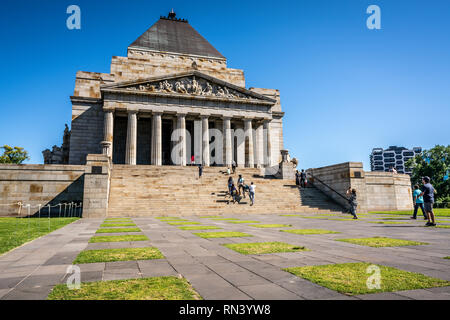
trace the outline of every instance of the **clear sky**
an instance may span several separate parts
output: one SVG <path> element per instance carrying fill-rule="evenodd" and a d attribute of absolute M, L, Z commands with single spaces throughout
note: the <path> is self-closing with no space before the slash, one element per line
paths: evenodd
<path fill-rule="evenodd" d="M 282 107 L 285 112 L 284 125 L 285 146 L 299 161 L 302 168 L 316 167 L 348 161 L 362 161 L 369 170 L 369 155 L 373 147 L 386 147 L 393 145 L 430 148 L 436 144 L 450 144 L 450 0 L 379 0 L 225 1 L 64 0 L 46 1 L 2 0 L 0 15 L 0 145 L 6 144 L 25 147 L 31 154 L 31 163 L 43 163 L 42 150 L 61 144 L 64 125 L 71 122 L 71 105 L 69 97 L 73 94 L 76 71 L 110 72 L 111 56 L 126 56 L 127 46 L 173 7 L 178 17 L 188 19 L 191 25 L 227 58 L 229 67 L 244 69 L 247 87 L 277 88 L 281 91 Z M 67 30 L 66 25 L 66 9 L 71 3 L 81 7 L 81 30 Z M 381 30 L 369 30 L 366 26 L 366 9 L 373 3 L 381 8 Z"/>

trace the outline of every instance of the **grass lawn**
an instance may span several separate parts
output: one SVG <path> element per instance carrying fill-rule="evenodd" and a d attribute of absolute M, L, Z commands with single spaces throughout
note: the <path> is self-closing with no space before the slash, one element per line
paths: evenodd
<path fill-rule="evenodd" d="M 222 228 L 214 226 L 185 226 L 183 227 L 179 227 L 179 229 L 184 230 L 207 230 L 218 229 L 222 229 Z"/>
<path fill-rule="evenodd" d="M 113 249 L 91 250 L 86 250 L 81 252 L 74 261 L 73 264 L 93 263 L 98 262 L 126 261 L 140 260 L 163 259 L 164 257 L 158 249 L 153 247 L 146 247 L 144 248 L 127 248 Z"/>
<path fill-rule="evenodd" d="M 289 245 L 291 244 L 280 242 L 262 242 L 260 243 L 249 243 L 227 244 L 222 245 L 237 252 L 243 254 L 247 255 L 256 254 L 264 254 L 284 252 L 295 252 L 304 251 L 308 250 L 302 246 Z"/>
<path fill-rule="evenodd" d="M 450 256 L 446 256 L 448 257 L 444 257 L 444 259 L 450 259 Z"/>
<path fill-rule="evenodd" d="M 438 228 L 450 228 L 450 225 L 439 225 L 435 226 Z"/>
<path fill-rule="evenodd" d="M 427 245 L 428 243 L 412 241 L 407 240 L 397 239 L 382 237 L 375 237 L 371 238 L 365 238 L 343 239 L 336 239 L 336 241 L 346 242 L 363 246 L 378 247 L 391 247 L 406 246 Z"/>
<path fill-rule="evenodd" d="M 385 220 L 400 220 L 411 221 L 414 219 L 400 217 L 394 218 L 396 217 L 391 217 L 387 218 L 376 218 L 374 219 Z"/>
<path fill-rule="evenodd" d="M 136 224 L 131 222 L 132 223 L 103 223 L 103 224 L 99 226 L 102 227 L 121 227 L 132 226 L 136 226 Z"/>
<path fill-rule="evenodd" d="M 228 223 L 239 224 L 254 223 L 260 223 L 259 221 L 245 220 L 239 220 L 235 221 L 228 221 Z"/>
<path fill-rule="evenodd" d="M 170 225 L 195 225 L 202 224 L 198 222 L 194 222 L 184 221 L 180 222 L 176 221 L 178 222 L 166 222 Z"/>
<path fill-rule="evenodd" d="M 95 236 L 90 239 L 89 243 L 108 242 L 115 242 L 134 241 L 144 241 L 149 240 L 147 236 L 143 235 L 122 235 L 120 236 Z"/>
<path fill-rule="evenodd" d="M 103 281 L 86 283 L 82 283 L 80 290 L 71 290 L 64 284 L 60 284 L 54 287 L 47 299 L 50 300 L 201 300 L 200 296 L 184 278 L 172 277 L 156 277 L 140 279 L 121 280 Z"/>
<path fill-rule="evenodd" d="M 0 218 L 0 255 L 8 251 L 32 240 L 42 236 L 71 223 L 79 219 L 80 218 L 10 218 L 6 217 L 4 218 Z"/>
<path fill-rule="evenodd" d="M 368 212 L 371 214 L 379 214 L 398 215 L 411 215 L 412 217 L 413 211 L 414 210 L 410 210 L 406 211 L 380 211 Z M 443 216 L 450 217 L 450 208 L 434 208 L 433 210 L 436 216 Z"/>
<path fill-rule="evenodd" d="M 292 227 L 292 225 L 282 224 L 263 224 L 255 225 L 251 224 L 250 226 L 251 226 L 259 228 L 279 228 Z"/>
<path fill-rule="evenodd" d="M 240 232 L 204 232 L 200 233 L 195 233 L 193 234 L 202 238 L 219 238 L 238 237 L 251 237 L 252 235 Z"/>
<path fill-rule="evenodd" d="M 285 232 L 302 235 L 306 235 L 323 234 L 337 234 L 341 232 L 339 232 L 331 231 L 323 229 L 294 229 L 290 230 L 280 230 L 281 232 Z"/>
<path fill-rule="evenodd" d="M 138 232 L 142 231 L 138 228 L 103 228 L 97 230 L 96 233 L 114 233 L 131 232 Z"/>
<path fill-rule="evenodd" d="M 313 266 L 286 268 L 284 270 L 302 278 L 306 279 L 319 285 L 348 295 L 373 293 L 380 292 L 389 292 L 427 288 L 449 286 L 450 282 L 443 280 L 426 276 L 422 274 L 409 272 L 386 266 L 376 265 L 380 268 L 381 282 L 381 289 L 369 289 L 366 282 L 373 272 L 367 273 L 368 267 L 372 265 L 369 263 L 346 263 L 344 264 L 337 264 Z"/>

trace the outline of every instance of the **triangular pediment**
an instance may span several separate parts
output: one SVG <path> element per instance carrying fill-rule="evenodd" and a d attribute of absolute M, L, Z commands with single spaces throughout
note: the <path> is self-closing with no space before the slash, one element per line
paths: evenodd
<path fill-rule="evenodd" d="M 213 98 L 241 101 L 247 101 L 258 102 L 266 104 L 270 103 L 274 104 L 276 101 L 265 96 L 210 76 L 197 71 L 188 72 L 131 81 L 123 82 L 102 86 L 101 89 L 104 92 L 126 92 L 138 94 L 153 94 L 160 95 L 181 96 Z"/>

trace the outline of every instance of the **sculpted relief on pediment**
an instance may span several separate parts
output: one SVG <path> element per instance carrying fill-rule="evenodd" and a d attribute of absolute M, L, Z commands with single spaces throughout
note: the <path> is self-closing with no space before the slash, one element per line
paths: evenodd
<path fill-rule="evenodd" d="M 219 85 L 201 78 L 196 78 L 184 77 L 181 78 L 165 80 L 158 82 L 148 82 L 126 87 L 125 89 L 132 91 L 136 91 L 152 93 L 161 93 L 202 96 L 219 97 L 237 99 L 257 99 L 255 98 L 228 87 Z"/>

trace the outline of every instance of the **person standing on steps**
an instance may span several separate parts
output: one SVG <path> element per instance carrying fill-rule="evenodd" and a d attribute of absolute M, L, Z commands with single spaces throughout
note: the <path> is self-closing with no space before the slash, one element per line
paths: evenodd
<path fill-rule="evenodd" d="M 240 202 L 240 198 L 239 197 L 238 192 L 234 184 L 232 184 L 231 187 L 231 193 L 233 204 L 237 202 L 239 203 Z M 229 201 L 226 203 L 229 204 Z"/>
<path fill-rule="evenodd" d="M 236 163 L 233 159 L 232 164 L 232 174 L 235 174 L 236 168 Z"/>
<path fill-rule="evenodd" d="M 229 176 L 231 173 L 231 171 L 229 167 L 227 167 L 227 175 Z"/>
<path fill-rule="evenodd" d="M 350 206 L 350 211 L 353 216 L 353 219 L 358 219 L 356 213 L 356 209 L 358 204 L 357 201 L 357 197 L 356 190 L 354 189 L 350 189 L 350 187 L 347 191 L 347 196 L 349 196 L 349 199 L 348 199 Z"/>
<path fill-rule="evenodd" d="M 251 201 L 250 207 L 251 206 L 255 205 L 254 204 L 255 196 L 255 186 L 253 182 L 251 182 L 251 185 L 249 187 L 249 197 Z"/>
<path fill-rule="evenodd" d="M 434 188 L 431 184 L 430 181 L 430 177 L 426 176 L 421 179 L 424 184 L 421 189 L 422 193 L 418 196 L 423 196 L 424 203 L 424 207 L 427 214 L 427 217 L 428 221 L 425 226 L 436 226 L 435 220 L 435 216 L 433 211 L 434 197 L 434 196 L 436 192 Z"/>
<path fill-rule="evenodd" d="M 428 218 L 424 208 L 424 203 L 423 196 L 420 196 L 421 192 L 420 188 L 419 190 L 419 185 L 416 184 L 414 187 L 413 198 L 414 208 L 414 212 L 412 217 L 410 218 L 413 219 L 417 219 L 417 212 L 420 207 L 423 214 L 425 220 L 429 219 Z"/>
<path fill-rule="evenodd" d="M 297 169 L 295 174 L 296 180 L 296 186 L 299 186 L 300 184 L 300 174 L 298 170 Z"/>
<path fill-rule="evenodd" d="M 191 165 L 194 166 L 195 166 L 195 158 L 193 154 L 191 157 Z"/>
<path fill-rule="evenodd" d="M 203 169 L 203 165 L 200 164 L 198 167 L 199 179 L 202 177 Z"/>
<path fill-rule="evenodd" d="M 238 182 L 237 180 L 238 186 L 239 195 L 241 195 L 241 188 L 242 190 L 244 199 L 245 197 L 244 181 L 244 177 L 243 179 L 242 175 L 239 175 Z"/>
<path fill-rule="evenodd" d="M 306 174 L 304 171 L 304 170 L 303 168 L 300 174 L 300 183 L 301 187 L 305 188 L 306 186 L 307 181 Z"/>
<path fill-rule="evenodd" d="M 232 194 L 232 186 L 234 185 L 233 178 L 230 176 L 227 183 L 228 192 L 231 198 Z"/>

